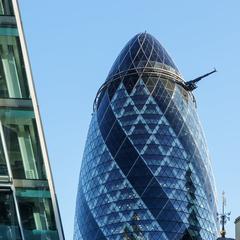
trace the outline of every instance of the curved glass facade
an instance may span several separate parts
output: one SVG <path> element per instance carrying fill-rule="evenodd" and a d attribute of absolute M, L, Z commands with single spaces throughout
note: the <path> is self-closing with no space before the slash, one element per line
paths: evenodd
<path fill-rule="evenodd" d="M 129 41 L 115 62 L 106 81 L 100 89 L 94 103 L 94 110 L 88 134 L 81 168 L 76 208 L 74 240 L 118 240 L 122 239 L 129 240 L 166 240 L 195 239 L 216 240 L 217 230 L 215 192 L 214 184 L 206 142 L 197 116 L 195 99 L 192 93 L 185 90 L 179 82 L 184 83 L 177 68 L 165 50 L 157 40 L 147 33 L 137 35 Z"/>

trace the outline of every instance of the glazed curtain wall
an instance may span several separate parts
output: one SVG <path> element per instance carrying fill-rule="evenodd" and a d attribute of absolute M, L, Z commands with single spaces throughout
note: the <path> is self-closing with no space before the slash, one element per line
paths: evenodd
<path fill-rule="evenodd" d="M 144 33 L 136 36 L 127 44 L 114 64 L 105 84 L 100 88 L 94 106 L 94 110 L 87 138 L 81 169 L 76 209 L 74 240 L 121 239 L 162 240 L 178 240 L 191 239 L 216 240 L 217 230 L 215 195 L 215 190 L 207 147 L 196 111 L 196 104 L 195 99 L 191 92 L 187 92 L 177 82 L 180 77 L 174 64 L 160 44 L 149 34 Z M 152 55 L 155 50 L 156 54 Z"/>
<path fill-rule="evenodd" d="M 76 214 L 75 239 L 122 239 L 126 228 L 132 229 L 134 213 L 139 217 L 137 224 L 141 230 L 142 239 L 181 239 L 185 236 L 194 239 L 215 239 L 216 229 L 215 214 L 212 210 L 215 206 L 212 186 L 207 167 L 203 158 L 207 156 L 205 143 L 202 139 L 202 132 L 195 114 L 195 105 L 190 95 L 183 99 L 183 89 L 162 78 L 154 78 L 147 76 L 137 77 L 134 86 L 129 87 L 130 79 L 127 75 L 118 85 L 114 94 L 106 91 L 97 110 L 94 114 L 90 128 L 82 165 L 80 180 Z M 157 85 L 153 89 L 147 84 L 153 84 Z M 175 106 L 174 115 L 169 115 Z M 192 142 L 193 136 L 201 136 L 197 138 Z M 204 149 L 206 153 L 198 153 Z M 191 123 L 191 133 L 188 128 Z M 157 101 L 166 105 L 160 105 Z M 150 93 L 149 88 L 154 90 Z M 171 121 L 167 120 L 171 116 Z"/>

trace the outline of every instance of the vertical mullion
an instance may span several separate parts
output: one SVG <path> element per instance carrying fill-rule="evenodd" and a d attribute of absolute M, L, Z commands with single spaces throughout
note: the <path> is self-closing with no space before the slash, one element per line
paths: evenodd
<path fill-rule="evenodd" d="M 1 120 L 0 121 L 0 132 L 3 148 L 4 153 L 8 170 L 9 178 L 10 176 L 11 188 L 13 193 L 13 197 L 16 211 L 18 222 L 22 239 L 23 240 L 25 240 L 23 229 L 22 225 L 21 220 L 20 214 L 16 197 L 16 191 L 15 187 L 13 183 L 13 178 L 11 168 L 10 162 L 7 149 L 7 145 L 5 139 L 3 128 Z"/>
<path fill-rule="evenodd" d="M 10 178 L 10 182 L 12 182 L 13 177 L 12 174 L 10 162 L 8 154 L 7 145 L 5 140 L 3 128 L 1 119 L 0 121 L 0 132 L 2 144 L 5 158 L 7 166 L 9 178 Z"/>
<path fill-rule="evenodd" d="M 17 200 L 16 195 L 16 190 L 13 184 L 12 186 L 13 195 L 16 211 L 16 212 L 19 224 L 20 231 L 22 239 L 23 240 L 25 240 L 23 228 L 21 221 L 21 219 L 19 209 Z"/>

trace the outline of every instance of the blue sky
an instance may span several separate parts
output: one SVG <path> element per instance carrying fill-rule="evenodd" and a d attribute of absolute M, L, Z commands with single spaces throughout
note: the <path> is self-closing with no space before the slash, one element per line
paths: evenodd
<path fill-rule="evenodd" d="M 98 89 L 104 81 L 113 62 L 126 42 L 136 33 L 146 31 L 154 35 L 168 51 L 187 81 L 209 71 L 214 67 L 218 68 L 218 73 L 201 82 L 195 93 L 197 99 L 199 115 L 204 128 L 212 159 L 214 173 L 219 194 L 225 189 L 227 197 L 228 210 L 232 212 L 231 221 L 227 228 L 229 237 L 234 235 L 234 219 L 240 215 L 240 188 L 236 180 L 240 171 L 240 160 L 239 156 L 240 142 L 240 112 L 239 108 L 240 98 L 240 81 L 239 76 L 240 66 L 240 33 L 239 29 L 240 19 L 240 4 L 239 0 L 220 1 L 214 0 L 190 1 L 130 0 L 112 1 L 108 0 L 96 1 L 89 1 L 69 0 L 64 2 L 55 0 L 47 1 L 39 1 L 19 0 L 30 56 L 45 133 L 65 232 L 66 239 L 72 239 L 75 202 L 81 160 L 92 110 L 93 100 Z"/>

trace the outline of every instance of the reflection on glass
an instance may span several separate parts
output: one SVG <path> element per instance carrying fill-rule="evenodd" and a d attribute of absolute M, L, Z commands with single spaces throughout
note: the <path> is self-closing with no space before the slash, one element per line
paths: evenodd
<path fill-rule="evenodd" d="M 29 98 L 29 94 L 24 65 L 20 47 L 19 38 L 15 36 L 0 36 L 0 97 L 9 98 Z"/>
<path fill-rule="evenodd" d="M 13 197 L 11 191 L 6 189 L 0 189 L 0 239 L 9 240 L 21 240 L 20 232 L 17 219 Z"/>
<path fill-rule="evenodd" d="M 4 135 L 7 147 L 8 154 L 10 161 L 13 177 L 16 179 L 46 179 L 42 155 L 38 136 L 37 131 L 35 119 L 32 111 L 22 110 L 9 110 L 0 111 L 0 117 L 2 120 Z"/>
<path fill-rule="evenodd" d="M 0 15 L 14 15 L 13 10 L 12 1 L 10 0 L 0 0 Z"/>
<path fill-rule="evenodd" d="M 27 240 L 34 240 L 43 239 L 54 240 L 58 239 L 58 234 L 57 234 L 52 205 L 50 196 L 50 192 L 46 189 L 37 190 L 33 189 L 22 189 L 18 188 L 16 193 L 17 195 L 18 202 L 21 219 L 25 238 Z"/>

